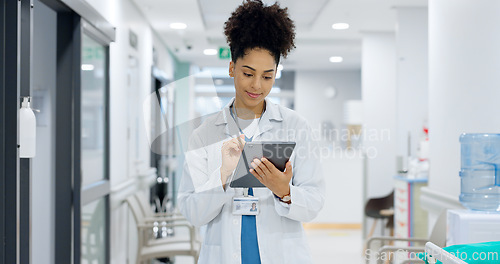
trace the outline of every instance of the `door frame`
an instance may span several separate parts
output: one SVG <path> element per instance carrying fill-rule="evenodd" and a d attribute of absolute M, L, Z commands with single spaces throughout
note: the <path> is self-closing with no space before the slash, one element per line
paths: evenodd
<path fill-rule="evenodd" d="M 18 60 L 20 41 L 20 35 L 18 29 L 20 22 L 19 2 L 15 1 L 3 1 L 0 5 L 0 35 L 2 39 L 0 42 L 0 59 L 1 63 L 0 86 L 0 237 L 3 242 L 0 246 L 0 264 L 13 263 L 19 263 L 20 235 L 18 231 L 20 227 L 19 220 L 18 195 L 19 179 L 19 159 L 17 141 L 18 114 L 20 91 L 20 80 L 18 75 L 20 71 Z"/>

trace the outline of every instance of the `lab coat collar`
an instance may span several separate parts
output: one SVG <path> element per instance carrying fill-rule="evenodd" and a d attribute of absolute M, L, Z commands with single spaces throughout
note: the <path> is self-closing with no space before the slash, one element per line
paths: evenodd
<path fill-rule="evenodd" d="M 266 108 L 259 124 L 259 133 L 254 136 L 259 136 L 259 135 L 272 129 L 271 119 L 272 120 L 280 122 L 283 120 L 281 112 L 277 105 L 273 103 L 267 98 L 265 98 Z M 236 98 L 232 98 L 230 102 L 223 108 L 221 112 L 219 112 L 215 121 L 215 125 L 220 125 L 227 124 L 226 134 L 231 136 L 238 135 L 239 130 L 232 117 L 230 113 L 230 107 L 233 103 Z"/>

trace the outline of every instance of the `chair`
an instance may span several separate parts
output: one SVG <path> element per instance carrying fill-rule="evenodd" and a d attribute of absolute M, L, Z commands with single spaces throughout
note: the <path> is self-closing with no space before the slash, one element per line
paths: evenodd
<path fill-rule="evenodd" d="M 136 194 L 127 198 L 126 201 L 132 213 L 137 225 L 138 242 L 137 257 L 137 264 L 147 263 L 150 259 L 165 258 L 170 258 L 181 255 L 186 256 L 193 256 L 195 264 L 198 260 L 201 243 L 197 238 L 197 229 L 183 219 L 177 219 L 177 218 L 164 215 L 161 217 L 152 217 L 146 216 L 142 208 L 140 200 Z M 159 239 L 154 239 L 151 234 L 155 224 L 159 219 L 165 222 L 164 226 L 172 228 L 186 228 L 189 232 L 189 236 L 179 236 L 167 237 Z"/>
<path fill-rule="evenodd" d="M 364 211 L 366 216 L 369 217 L 374 218 L 374 221 L 368 235 L 368 238 L 372 237 L 378 220 L 382 220 L 387 219 L 386 228 L 389 228 L 392 236 L 394 227 L 394 213 L 393 209 L 394 205 L 394 190 L 388 196 L 382 197 L 369 199 L 365 206 L 365 210 Z M 383 234 L 384 227 L 382 224 L 382 236 Z"/>
<path fill-rule="evenodd" d="M 154 209 L 150 207 L 150 205 L 147 200 L 142 198 L 138 193 L 132 197 L 139 203 L 142 212 L 145 217 L 144 220 L 154 224 L 154 237 L 156 238 L 165 237 L 169 236 L 174 235 L 174 228 L 165 226 L 168 224 L 174 222 L 172 221 L 180 222 L 184 221 L 187 225 L 188 223 L 187 219 L 178 211 L 172 212 L 167 212 L 163 210 L 158 210 L 157 214 Z M 155 205 L 157 209 L 159 204 L 159 199 L 155 199 Z"/>
<path fill-rule="evenodd" d="M 179 212 L 178 211 L 172 212 L 166 212 L 162 210 L 161 210 L 157 213 L 154 212 L 150 207 L 148 202 L 144 199 L 142 199 L 140 195 L 136 194 L 132 196 L 134 197 L 132 198 L 136 200 L 140 207 L 140 209 L 145 218 L 148 222 L 153 222 L 158 221 L 156 222 L 169 221 L 187 221 L 185 217 Z M 159 202 L 155 201 L 155 205 L 158 206 Z"/>
<path fill-rule="evenodd" d="M 371 248 L 371 244 L 375 241 L 399 241 L 419 243 L 423 245 L 429 241 L 440 247 L 444 247 L 446 243 L 446 228 L 447 210 L 443 210 L 440 214 L 430 234 L 429 238 L 407 238 L 385 237 L 372 237 L 366 241 L 366 248 L 369 249 Z M 399 250 L 403 250 L 414 253 L 425 252 L 425 246 L 410 246 L 406 247 L 388 246 L 382 246 L 378 251 L 378 256 L 385 255 L 384 253 L 390 252 L 394 252 Z M 426 263 L 419 259 L 413 258 L 402 261 L 402 263 Z M 369 256 L 366 256 L 366 263 L 369 264 Z M 378 259 L 378 263 L 381 263 L 382 259 Z"/>

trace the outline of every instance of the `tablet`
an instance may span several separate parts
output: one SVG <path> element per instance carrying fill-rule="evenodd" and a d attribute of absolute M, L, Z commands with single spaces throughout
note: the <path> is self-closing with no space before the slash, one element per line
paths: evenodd
<path fill-rule="evenodd" d="M 230 187 L 235 188 L 241 187 L 242 188 L 253 188 L 266 187 L 253 175 L 248 171 L 252 168 L 251 163 L 255 158 L 259 159 L 263 157 L 267 158 L 275 167 L 281 171 L 285 171 L 286 163 L 291 156 L 296 143 L 293 142 L 267 141 L 265 142 L 247 142 L 244 147 L 236 168 L 231 177 L 230 183 Z"/>

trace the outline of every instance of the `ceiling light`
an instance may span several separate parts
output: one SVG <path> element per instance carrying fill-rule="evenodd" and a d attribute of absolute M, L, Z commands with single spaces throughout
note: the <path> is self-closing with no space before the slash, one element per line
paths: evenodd
<path fill-rule="evenodd" d="M 333 29 L 338 30 L 344 30 L 349 28 L 349 24 L 345 23 L 334 23 L 332 26 Z"/>
<path fill-rule="evenodd" d="M 206 55 L 215 55 L 217 54 L 217 50 L 215 49 L 206 49 L 202 52 Z"/>
<path fill-rule="evenodd" d="M 188 26 L 184 23 L 172 23 L 168 26 L 170 26 L 170 28 L 175 29 L 186 29 L 187 27 Z"/>
<path fill-rule="evenodd" d="M 329 58 L 329 61 L 333 63 L 338 63 L 343 61 L 343 58 L 339 56 L 333 56 Z"/>
<path fill-rule="evenodd" d="M 94 70 L 94 65 L 90 64 L 82 64 L 81 66 L 81 70 L 84 71 L 90 71 Z"/>
<path fill-rule="evenodd" d="M 282 71 L 283 69 L 283 65 L 281 64 L 279 64 L 277 68 L 278 71 Z"/>

